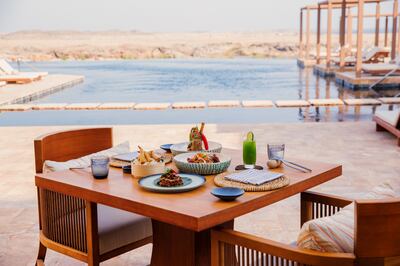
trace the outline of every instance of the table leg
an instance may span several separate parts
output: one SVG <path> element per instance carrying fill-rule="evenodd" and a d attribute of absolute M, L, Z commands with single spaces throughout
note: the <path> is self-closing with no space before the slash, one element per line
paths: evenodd
<path fill-rule="evenodd" d="M 199 232 L 197 232 L 154 220 L 152 220 L 153 236 L 153 246 L 151 262 L 152 266 L 164 265 L 185 266 L 207 266 L 211 264 L 211 255 L 210 250 L 211 246 L 210 237 L 210 229 Z M 235 261 L 235 256 L 234 251 L 230 252 L 225 252 L 226 256 L 225 261 Z M 232 220 L 216 227 L 233 229 L 234 221 Z"/>

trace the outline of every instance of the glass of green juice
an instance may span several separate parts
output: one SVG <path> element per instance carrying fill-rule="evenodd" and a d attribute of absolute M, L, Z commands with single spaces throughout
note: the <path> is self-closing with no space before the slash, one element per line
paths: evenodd
<path fill-rule="evenodd" d="M 247 169 L 251 169 L 255 167 L 256 161 L 256 143 L 254 139 L 254 135 L 252 132 L 248 132 L 247 137 L 243 142 L 243 159 L 244 167 Z"/>

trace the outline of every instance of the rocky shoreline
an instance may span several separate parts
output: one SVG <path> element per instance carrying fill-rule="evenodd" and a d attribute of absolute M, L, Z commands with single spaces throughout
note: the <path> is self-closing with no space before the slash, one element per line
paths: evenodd
<path fill-rule="evenodd" d="M 282 57 L 293 58 L 298 54 L 298 35 L 292 32 L 279 33 L 281 32 L 231 33 L 149 33 L 116 31 L 98 32 L 61 32 L 28 31 L 4 34 L 0 34 L 0 58 L 6 58 L 11 61 L 16 59 L 35 61 L 64 60 L 97 60 L 140 59 L 183 58 L 230 58 L 239 57 L 272 58 Z"/>

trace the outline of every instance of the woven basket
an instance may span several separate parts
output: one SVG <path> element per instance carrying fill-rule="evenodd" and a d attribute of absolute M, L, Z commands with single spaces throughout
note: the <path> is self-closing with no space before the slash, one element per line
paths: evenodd
<path fill-rule="evenodd" d="M 248 184 L 232 181 L 225 179 L 225 176 L 229 174 L 229 172 L 225 172 L 223 173 L 215 176 L 214 178 L 214 182 L 217 186 L 224 187 L 235 187 L 240 188 L 246 191 L 252 192 L 267 191 L 278 189 L 286 186 L 289 185 L 290 181 L 289 177 L 283 176 L 281 177 L 272 181 L 265 183 L 261 185 L 254 185 Z"/>

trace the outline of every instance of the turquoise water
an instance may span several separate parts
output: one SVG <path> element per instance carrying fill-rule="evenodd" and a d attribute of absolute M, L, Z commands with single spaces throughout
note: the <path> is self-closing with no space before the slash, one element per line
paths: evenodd
<path fill-rule="evenodd" d="M 83 83 L 48 96 L 37 101 L 45 103 L 65 102 L 69 103 L 82 102 L 160 102 L 261 99 L 278 100 L 352 97 L 349 92 L 312 74 L 312 70 L 300 70 L 293 59 L 188 59 L 182 60 L 172 59 L 166 60 L 103 61 L 44 62 L 32 64 L 34 68 L 53 73 L 85 75 L 85 79 Z M 336 121 L 370 119 L 371 108 L 366 108 L 356 112 L 339 112 L 337 108 L 273 108 L 263 109 L 259 108 L 213 109 L 199 110 L 136 111 L 132 110 L 100 111 L 36 111 L 0 113 L 0 125 L 47 125 L 80 124 L 185 123 L 204 121 L 214 123 L 239 123 L 315 121 Z M 21 70 L 32 70 L 26 65 L 22 64 Z"/>

